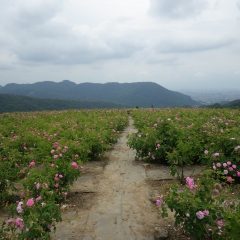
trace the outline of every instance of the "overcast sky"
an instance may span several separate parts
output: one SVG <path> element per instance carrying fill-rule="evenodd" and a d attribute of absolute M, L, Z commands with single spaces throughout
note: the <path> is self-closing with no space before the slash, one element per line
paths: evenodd
<path fill-rule="evenodd" d="M 240 89 L 240 0 L 0 0 L 0 86 L 11 82 L 20 83 L 30 83 L 40 81 L 60 81 L 64 79 L 69 79 L 75 82 L 122 82 L 153 81 L 171 89 L 196 89 L 219 88 Z"/>

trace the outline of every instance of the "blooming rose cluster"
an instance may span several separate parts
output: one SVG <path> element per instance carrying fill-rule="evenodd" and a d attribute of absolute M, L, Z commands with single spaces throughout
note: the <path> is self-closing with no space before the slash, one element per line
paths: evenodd
<path fill-rule="evenodd" d="M 209 216 L 209 211 L 207 210 L 203 210 L 205 211 L 200 211 L 196 212 L 196 217 L 200 220 L 208 216 Z"/>
<path fill-rule="evenodd" d="M 68 146 L 61 147 L 59 143 L 58 142 L 54 142 L 52 145 L 52 150 L 50 152 L 54 160 L 56 160 L 62 157 L 64 153 L 66 153 L 68 150 Z"/>
<path fill-rule="evenodd" d="M 240 171 L 238 169 L 237 165 L 231 162 L 232 161 L 226 161 L 228 162 L 220 163 L 222 162 L 213 163 L 213 170 L 221 173 L 226 176 L 226 179 L 228 183 L 230 183 L 234 182 L 234 178 L 232 177 L 240 177 Z"/>

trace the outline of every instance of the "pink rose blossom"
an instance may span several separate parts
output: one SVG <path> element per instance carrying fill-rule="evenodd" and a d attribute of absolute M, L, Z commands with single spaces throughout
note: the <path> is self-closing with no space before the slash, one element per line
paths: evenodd
<path fill-rule="evenodd" d="M 218 153 L 213 153 L 213 157 L 219 157 L 221 155 Z"/>
<path fill-rule="evenodd" d="M 18 204 L 16 209 L 18 213 L 22 213 L 23 211 L 22 205 L 23 207 L 23 203 L 21 200 Z"/>
<path fill-rule="evenodd" d="M 227 163 L 223 163 L 223 167 L 226 168 L 227 167 Z"/>
<path fill-rule="evenodd" d="M 33 198 L 29 198 L 31 199 L 28 199 L 26 204 L 28 207 L 32 207 L 35 203 Z"/>
<path fill-rule="evenodd" d="M 227 182 L 231 183 L 234 182 L 234 179 L 230 176 L 227 177 Z"/>
<path fill-rule="evenodd" d="M 24 227 L 24 222 L 22 218 L 16 218 L 15 223 L 16 227 L 22 230 Z"/>
<path fill-rule="evenodd" d="M 226 175 L 228 174 L 228 170 L 224 170 L 223 172 L 225 176 Z"/>
<path fill-rule="evenodd" d="M 196 212 L 196 217 L 200 220 L 204 218 L 205 217 L 204 212 L 200 211 Z"/>
<path fill-rule="evenodd" d="M 213 170 L 216 170 L 217 169 L 215 165 L 213 166 Z"/>
<path fill-rule="evenodd" d="M 71 164 L 72 168 L 77 169 L 78 169 L 78 163 L 76 162 L 72 162 Z"/>
<path fill-rule="evenodd" d="M 219 169 L 222 165 L 222 164 L 218 162 L 216 165 Z"/>
<path fill-rule="evenodd" d="M 227 161 L 227 165 L 230 166 L 232 164 L 231 161 Z"/>
<path fill-rule="evenodd" d="M 236 169 L 237 167 L 234 163 L 232 166 L 233 169 Z"/>
<path fill-rule="evenodd" d="M 204 216 L 208 216 L 209 215 L 209 211 L 208 210 L 204 210 L 204 212 L 203 210 Z"/>
<path fill-rule="evenodd" d="M 229 171 L 233 171 L 233 168 L 231 167 L 228 168 Z"/>
<path fill-rule="evenodd" d="M 55 176 L 54 181 L 58 182 L 60 179 L 60 178 Z"/>
<path fill-rule="evenodd" d="M 36 160 L 32 160 L 29 164 L 29 168 L 35 167 L 36 164 L 35 161 Z"/>
<path fill-rule="evenodd" d="M 237 176 L 240 177 L 240 172 L 238 170 L 237 172 Z"/>
<path fill-rule="evenodd" d="M 186 180 L 186 184 L 188 188 L 192 190 L 192 189 L 196 188 L 196 186 L 194 182 L 194 179 L 190 177 L 187 177 Z"/>

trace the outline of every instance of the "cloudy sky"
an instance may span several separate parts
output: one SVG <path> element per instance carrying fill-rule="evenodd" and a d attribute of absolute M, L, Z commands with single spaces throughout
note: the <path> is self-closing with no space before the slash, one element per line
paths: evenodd
<path fill-rule="evenodd" d="M 22 83 L 30 83 L 40 81 L 60 81 L 64 79 L 69 79 L 75 82 L 122 82 L 153 81 L 171 89 L 196 89 L 219 88 L 240 89 L 240 0 L 86 0 L 0 0 L 0 86 L 11 82 Z"/>

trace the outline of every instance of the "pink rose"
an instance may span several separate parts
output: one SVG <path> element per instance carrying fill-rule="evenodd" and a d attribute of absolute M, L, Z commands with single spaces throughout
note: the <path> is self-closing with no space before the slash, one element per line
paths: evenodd
<path fill-rule="evenodd" d="M 72 162 L 71 164 L 72 168 L 77 169 L 78 169 L 78 163 L 76 162 Z"/>
<path fill-rule="evenodd" d="M 60 178 L 55 176 L 54 179 L 54 181 L 58 182 L 60 179 Z"/>
<path fill-rule="evenodd" d="M 204 212 L 203 210 L 204 216 L 208 216 L 209 215 L 209 211 L 208 210 L 204 210 Z"/>
<path fill-rule="evenodd" d="M 226 168 L 227 167 L 227 163 L 223 163 L 223 167 Z"/>
<path fill-rule="evenodd" d="M 227 182 L 231 183 L 234 182 L 234 179 L 230 176 L 227 177 Z"/>
<path fill-rule="evenodd" d="M 35 203 L 33 198 L 31 198 L 27 200 L 26 204 L 28 207 L 32 207 Z"/>
<path fill-rule="evenodd" d="M 23 203 L 21 200 L 18 204 L 16 209 L 18 213 L 22 213 L 23 211 L 22 205 L 23 207 Z"/>
<path fill-rule="evenodd" d="M 24 222 L 22 218 L 16 218 L 15 223 L 16 227 L 22 230 L 24 227 Z"/>
<path fill-rule="evenodd" d="M 196 188 L 196 186 L 194 182 L 194 179 L 190 177 L 187 177 L 186 180 L 186 184 L 188 188 L 192 190 L 192 189 Z"/>
<path fill-rule="evenodd" d="M 223 172 L 225 176 L 226 175 L 228 174 L 228 170 L 224 170 Z"/>
<path fill-rule="evenodd" d="M 227 165 L 230 166 L 232 164 L 231 161 L 227 161 Z"/>
<path fill-rule="evenodd" d="M 35 167 L 36 164 L 35 161 L 36 160 L 32 160 L 29 164 L 29 168 Z"/>
<path fill-rule="evenodd" d="M 221 163 L 217 163 L 216 166 L 219 168 L 222 166 Z"/>
<path fill-rule="evenodd" d="M 200 220 L 204 218 L 205 217 L 204 212 L 200 211 L 196 212 L 196 217 Z"/>

